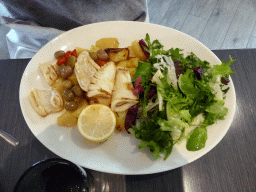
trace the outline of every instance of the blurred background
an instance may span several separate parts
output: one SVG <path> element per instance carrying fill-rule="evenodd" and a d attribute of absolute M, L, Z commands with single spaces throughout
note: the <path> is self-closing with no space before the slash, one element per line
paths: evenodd
<path fill-rule="evenodd" d="M 256 28 L 255 24 L 256 18 L 256 0 L 178 0 L 146 0 L 148 13 L 146 22 L 158 24 L 176 29 L 192 36 L 204 44 L 212 50 L 221 49 L 233 49 L 256 48 Z M 6 35 L 10 29 L 5 25 L 3 25 L 3 19 L 0 22 L 0 59 L 9 59 L 10 57 L 7 46 L 6 39 Z M 0 16 L 12 18 L 12 15 L 9 15 L 8 12 L 0 1 Z"/>

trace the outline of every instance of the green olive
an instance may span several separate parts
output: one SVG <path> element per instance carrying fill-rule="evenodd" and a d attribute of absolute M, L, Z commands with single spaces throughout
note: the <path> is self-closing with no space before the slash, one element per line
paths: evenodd
<path fill-rule="evenodd" d="M 73 73 L 73 68 L 72 67 L 63 65 L 63 66 L 60 71 L 61 75 L 61 77 L 65 78 L 69 78 Z"/>
<path fill-rule="evenodd" d="M 77 96 L 82 96 L 83 92 L 79 85 L 75 85 L 72 89 L 72 90 L 75 94 Z"/>
<path fill-rule="evenodd" d="M 76 64 L 77 58 L 74 56 L 69 56 L 66 61 L 65 65 L 68 66 L 72 67 L 73 69 L 75 66 L 75 62 Z"/>
<path fill-rule="evenodd" d="M 73 101 L 75 98 L 75 94 L 72 92 L 74 91 L 68 90 L 67 89 L 63 91 L 63 96 L 66 101 Z"/>
<path fill-rule="evenodd" d="M 99 60 L 104 60 L 102 61 L 107 60 L 109 59 L 109 58 L 107 53 L 103 50 L 98 50 L 97 52 L 97 56 Z"/>
<path fill-rule="evenodd" d="M 58 59 L 65 56 L 65 52 L 61 50 L 56 52 L 55 51 L 54 56 L 57 60 Z"/>
<path fill-rule="evenodd" d="M 72 88 L 73 85 L 71 81 L 69 80 L 65 80 L 64 82 L 63 80 L 63 85 L 64 89 L 68 89 Z"/>
<path fill-rule="evenodd" d="M 70 101 L 66 103 L 65 108 L 65 109 L 69 111 L 73 111 L 77 109 L 78 107 L 78 105 L 76 101 Z"/>
<path fill-rule="evenodd" d="M 60 65 L 59 67 L 58 65 L 56 72 L 59 77 L 63 77 L 61 75 L 61 71 L 64 65 Z"/>
<path fill-rule="evenodd" d="M 91 52 L 89 53 L 91 58 L 95 61 L 99 60 L 98 59 L 97 52 Z"/>

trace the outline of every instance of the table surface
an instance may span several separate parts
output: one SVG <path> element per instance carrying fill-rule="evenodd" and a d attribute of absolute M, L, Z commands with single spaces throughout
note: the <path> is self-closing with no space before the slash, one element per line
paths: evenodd
<path fill-rule="evenodd" d="M 195 191 L 199 192 L 222 191 L 256 191 L 256 104 L 256 50 L 247 49 L 241 50 L 218 50 L 212 51 L 222 60 L 227 61 L 230 54 L 236 61 L 231 67 L 237 72 L 231 76 L 235 87 L 237 100 L 236 110 L 234 119 L 229 130 L 223 139 L 215 148 L 199 159 L 183 167 L 161 173 L 146 175 L 135 175 L 129 176 L 104 173 L 86 169 L 89 176 L 90 187 L 90 191 L 102 192 L 113 191 L 123 192 L 144 191 L 150 192 L 161 191 Z M 21 59 L 17 60 L 0 60 L 0 128 L 17 138 L 21 143 L 15 148 L 0 137 L 0 192 L 8 192 L 12 191 L 15 184 L 24 171 L 33 164 L 41 160 L 45 159 L 58 157 L 42 145 L 36 138 L 29 129 L 22 115 L 19 102 L 19 88 L 21 77 L 30 59 Z"/>

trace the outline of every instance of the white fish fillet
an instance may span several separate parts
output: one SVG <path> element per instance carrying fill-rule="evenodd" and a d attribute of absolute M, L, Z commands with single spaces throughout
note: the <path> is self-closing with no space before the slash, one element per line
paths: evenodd
<path fill-rule="evenodd" d="M 115 86 L 114 84 L 114 89 L 112 94 L 111 107 L 112 111 L 119 112 L 124 111 L 128 109 L 132 106 L 138 103 L 138 97 L 133 94 L 133 90 L 134 88 L 131 81 L 131 77 L 129 72 L 127 68 L 121 67 L 119 68 L 117 68 Z"/>
<path fill-rule="evenodd" d="M 54 60 L 52 61 L 40 64 L 39 65 L 39 69 L 41 70 L 46 81 L 50 86 L 58 79 L 58 76 L 56 72 L 57 67 L 56 62 L 56 60 Z"/>
<path fill-rule="evenodd" d="M 29 99 L 31 104 L 34 109 L 40 116 L 44 117 L 51 113 L 59 112 L 59 111 L 63 110 L 64 106 L 64 103 L 62 97 L 58 91 L 54 90 L 51 91 L 34 89 L 30 92 L 29 97 Z"/>
<path fill-rule="evenodd" d="M 74 70 L 79 84 L 82 90 L 86 91 L 87 93 L 89 86 L 89 85 L 94 75 L 100 68 L 100 66 L 90 57 L 89 52 L 85 51 L 83 51 L 78 57 L 75 66 L 75 70 Z"/>
<path fill-rule="evenodd" d="M 111 97 L 115 81 L 116 70 L 116 66 L 114 62 L 109 62 L 102 66 L 98 72 L 96 72 L 90 83 L 88 90 L 87 96 L 90 97 L 100 96 L 103 97 Z"/>

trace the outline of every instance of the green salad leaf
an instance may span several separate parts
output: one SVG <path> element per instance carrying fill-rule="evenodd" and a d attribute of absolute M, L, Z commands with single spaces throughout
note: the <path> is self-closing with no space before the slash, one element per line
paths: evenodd
<path fill-rule="evenodd" d="M 223 120 L 229 111 L 224 105 L 225 94 L 229 91 L 229 87 L 224 88 L 220 78 L 227 78 L 235 72 L 230 67 L 235 61 L 231 56 L 228 62 L 223 62 L 219 65 L 212 65 L 208 62 L 199 59 L 194 53 L 190 53 L 188 56 L 184 57 L 181 49 L 177 48 L 172 48 L 168 50 L 164 50 L 164 46 L 157 40 L 151 41 L 149 34 L 146 34 L 145 41 L 149 47 L 148 51 L 150 55 L 146 62 L 139 62 L 133 81 L 134 83 L 140 76 L 142 85 L 145 91 L 139 95 L 139 104 L 142 109 L 142 114 L 139 115 L 140 119 L 140 125 L 132 127 L 132 131 L 137 139 L 142 140 L 138 148 L 148 147 L 153 154 L 155 158 L 160 158 L 163 153 L 165 161 L 169 157 L 175 144 L 179 143 L 182 139 L 187 139 L 186 149 L 193 152 L 204 148 L 207 140 L 207 127 L 217 122 L 217 120 Z M 168 81 L 170 73 L 167 72 L 173 69 L 175 61 L 179 61 L 179 67 L 183 72 L 175 82 L 175 77 L 171 77 L 172 81 Z M 152 88 L 156 88 L 156 96 L 150 99 L 146 96 Z"/>

